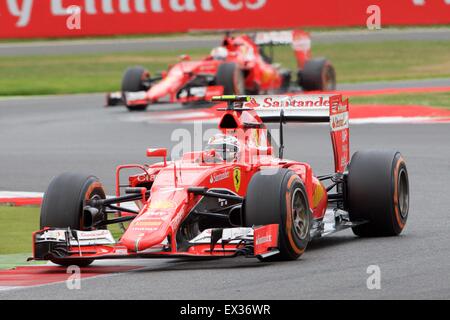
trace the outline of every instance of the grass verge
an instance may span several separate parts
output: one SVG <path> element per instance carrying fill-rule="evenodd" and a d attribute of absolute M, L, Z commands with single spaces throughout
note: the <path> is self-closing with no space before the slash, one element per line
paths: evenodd
<path fill-rule="evenodd" d="M 39 219 L 40 209 L 35 207 L 20 207 L 0 206 L 0 269 L 11 268 L 20 265 L 27 265 L 26 259 L 31 256 L 32 248 L 32 232 L 33 232 L 39 229 Z M 109 228 L 116 239 L 118 239 L 122 233 L 117 225 L 116 225 Z"/>
<path fill-rule="evenodd" d="M 415 93 L 409 94 L 387 95 L 372 96 L 362 97 L 350 97 L 350 104 L 361 104 L 378 105 L 382 104 L 387 105 L 416 105 L 436 107 L 440 107 L 450 109 L 450 92 L 440 92 L 436 93 Z"/>
<path fill-rule="evenodd" d="M 8 57 L 3 57 L 0 61 L 0 96 L 15 95 L 30 95 L 84 93 L 114 91 L 119 89 L 122 74 L 126 67 L 134 65 L 144 65 L 153 73 L 166 69 L 168 65 L 177 62 L 177 56 L 187 52 L 179 50 L 172 51 L 71 55 Z M 400 41 L 394 42 L 328 44 L 319 44 L 313 45 L 313 53 L 315 57 L 326 56 L 335 64 L 339 83 L 385 80 L 421 79 L 427 78 L 450 77 L 450 42 L 442 41 Z M 295 62 L 291 48 L 279 47 L 276 51 L 276 61 L 288 68 L 295 69 Z M 196 49 L 188 52 L 194 60 L 201 58 L 207 54 L 209 50 L 203 49 Z"/>
<path fill-rule="evenodd" d="M 31 243 L 32 237 L 31 238 L 32 232 L 38 230 L 39 226 L 39 209 L 32 207 L 18 207 L 0 206 L 0 255 L 24 253 L 28 253 L 32 251 Z"/>

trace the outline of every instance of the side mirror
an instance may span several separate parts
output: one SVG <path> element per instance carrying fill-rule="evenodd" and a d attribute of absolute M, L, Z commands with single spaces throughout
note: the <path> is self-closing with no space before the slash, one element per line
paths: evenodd
<path fill-rule="evenodd" d="M 151 158 L 155 158 L 160 157 L 164 159 L 164 166 L 168 165 L 167 164 L 167 149 L 165 148 L 159 148 L 155 149 L 147 149 L 147 157 Z"/>
<path fill-rule="evenodd" d="M 186 61 L 190 61 L 191 59 L 191 57 L 189 55 L 185 54 L 180 56 L 179 55 L 179 60 L 183 62 Z"/>

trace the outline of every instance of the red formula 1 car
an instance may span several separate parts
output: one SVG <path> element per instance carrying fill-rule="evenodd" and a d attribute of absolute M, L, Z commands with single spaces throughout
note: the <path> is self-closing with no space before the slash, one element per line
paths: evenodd
<path fill-rule="evenodd" d="M 291 90 L 292 71 L 283 68 L 274 62 L 273 45 L 292 45 L 297 62 L 297 91 L 300 87 L 306 91 L 327 91 L 336 89 L 336 80 L 335 71 L 330 61 L 324 58 L 311 59 L 311 41 L 309 35 L 302 31 L 283 31 L 279 32 L 257 33 L 252 36 L 244 35 L 236 37 L 226 35 L 221 46 L 213 49 L 210 55 L 199 61 L 191 61 L 189 55 L 182 56 L 180 62 L 171 67 L 160 76 L 152 78 L 147 70 L 143 67 L 134 67 L 127 69 L 123 77 L 121 92 L 107 94 L 107 106 L 125 104 L 130 111 L 141 111 L 146 109 L 149 104 L 168 102 L 192 103 L 202 101 L 208 101 L 215 95 L 228 95 L 272 93 L 283 93 Z"/>
<path fill-rule="evenodd" d="M 219 123 L 219 132 L 210 139 L 205 150 L 185 153 L 180 160 L 167 162 L 167 149 L 148 149 L 148 157 L 161 157 L 165 161 L 151 165 L 124 165 L 117 169 L 117 197 L 106 198 L 103 186 L 96 177 L 73 174 L 64 174 L 54 179 L 45 194 L 41 214 L 41 229 L 33 234 L 34 260 L 49 260 L 62 265 L 86 265 L 97 259 L 184 257 L 228 257 L 245 256 L 268 260 L 276 259 L 295 260 L 302 254 L 311 240 L 350 227 L 357 236 L 392 236 L 400 234 L 407 220 L 409 203 L 409 185 L 406 163 L 398 151 L 368 151 L 356 152 L 349 163 L 348 101 L 342 101 L 342 96 L 322 95 L 289 96 L 220 97 L 215 100 L 229 99 Z M 316 176 L 308 163 L 283 158 L 283 123 L 292 121 L 305 122 L 330 122 L 335 171 L 326 175 Z M 277 157 L 270 136 L 264 122 L 280 122 L 280 139 Z M 116 243 L 107 225 L 129 222 L 123 235 Z M 119 180 L 122 172 L 128 169 L 138 169 L 140 173 L 129 175 L 126 183 Z M 125 206 L 125 202 L 135 202 L 138 210 Z"/>

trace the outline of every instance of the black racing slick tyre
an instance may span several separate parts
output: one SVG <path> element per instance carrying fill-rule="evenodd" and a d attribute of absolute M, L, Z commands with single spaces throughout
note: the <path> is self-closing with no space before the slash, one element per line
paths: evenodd
<path fill-rule="evenodd" d="M 216 85 L 223 86 L 224 90 L 224 95 L 240 95 L 245 93 L 245 89 L 244 76 L 242 71 L 241 71 L 236 63 L 224 63 L 219 66 L 216 76 Z"/>
<path fill-rule="evenodd" d="M 366 221 L 368 222 L 352 228 L 355 235 L 363 237 L 392 236 L 396 236 L 400 234 L 404 228 L 408 217 L 409 207 L 409 183 L 408 174 L 405 161 L 400 152 L 394 151 L 362 151 L 354 153 L 348 169 L 347 186 L 347 204 L 351 221 Z"/>
<path fill-rule="evenodd" d="M 70 228 L 76 230 L 92 230 L 93 221 L 87 222 L 83 212 L 83 204 L 84 200 L 93 199 L 105 199 L 105 192 L 103 186 L 96 177 L 85 175 L 69 173 L 65 173 L 53 179 L 44 195 L 40 218 L 40 225 L 41 229 L 46 227 L 55 228 Z M 72 265 L 87 266 L 94 260 L 89 259 L 63 259 L 61 260 L 52 260 L 54 263 L 66 266 Z"/>
<path fill-rule="evenodd" d="M 123 77 L 121 89 L 122 93 L 129 92 L 136 92 L 145 91 L 149 88 L 145 85 L 145 81 L 149 79 L 149 72 L 145 68 L 140 66 L 131 67 L 126 70 Z M 147 109 L 147 105 L 128 106 L 127 104 L 128 111 L 143 111 Z"/>
<path fill-rule="evenodd" d="M 148 71 L 143 67 L 138 66 L 136 67 L 131 67 L 126 70 L 123 77 L 122 82 L 122 92 L 136 92 L 143 91 L 149 89 L 144 85 L 144 81 L 148 78 Z"/>
<path fill-rule="evenodd" d="M 302 87 L 304 91 L 332 91 L 336 89 L 336 74 L 335 70 L 330 61 L 324 58 L 319 58 L 308 60 L 305 64 L 303 70 L 299 71 L 298 76 L 298 84 Z"/>
<path fill-rule="evenodd" d="M 244 224 L 248 227 L 262 225 L 279 224 L 279 254 L 261 260 L 265 261 L 280 260 L 294 260 L 299 258 L 305 250 L 310 240 L 310 231 L 312 218 L 312 214 L 310 209 L 306 190 L 302 180 L 293 171 L 285 169 L 280 169 L 276 170 L 269 170 L 256 173 L 252 178 L 249 184 L 245 201 L 244 212 Z"/>

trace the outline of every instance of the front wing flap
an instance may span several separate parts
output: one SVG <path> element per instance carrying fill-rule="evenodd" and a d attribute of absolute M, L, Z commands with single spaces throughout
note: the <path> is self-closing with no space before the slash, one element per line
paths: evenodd
<path fill-rule="evenodd" d="M 33 233 L 33 255 L 32 260 L 77 259 L 109 259 L 132 258 L 197 257 L 227 257 L 244 256 L 251 257 L 271 255 L 278 253 L 278 225 L 269 225 L 251 228 L 208 229 L 191 241 L 186 251 L 177 251 L 177 248 L 170 248 L 168 244 L 164 243 L 139 252 L 130 251 L 124 246 L 116 242 L 109 230 L 81 231 L 66 229 L 53 229 L 47 228 Z"/>

